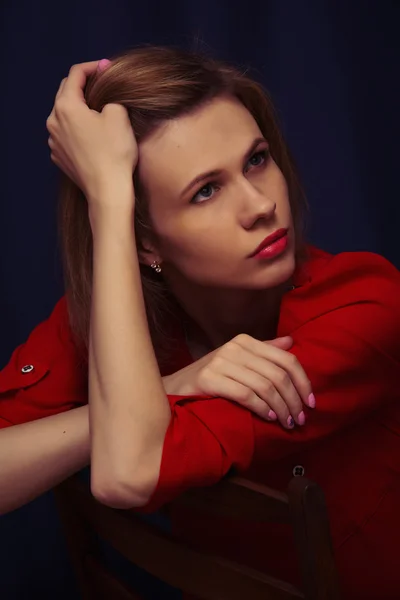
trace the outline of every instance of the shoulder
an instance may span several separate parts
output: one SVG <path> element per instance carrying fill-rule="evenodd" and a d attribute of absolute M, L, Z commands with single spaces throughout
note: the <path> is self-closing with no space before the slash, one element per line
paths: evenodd
<path fill-rule="evenodd" d="M 61 351 L 65 344 L 72 342 L 72 335 L 69 323 L 68 310 L 66 298 L 64 295 L 56 304 L 47 319 L 38 324 L 31 332 L 28 337 L 26 342 L 35 345 L 35 351 L 38 356 L 50 359 L 54 358 L 54 354 L 57 350 Z"/>
<path fill-rule="evenodd" d="M 400 291 L 400 272 L 393 264 L 381 255 L 370 252 L 344 252 L 334 255 L 310 246 L 308 258 L 302 269 L 303 281 L 302 288 L 304 297 L 315 310 L 318 305 L 324 312 L 354 303 L 371 302 L 384 306 L 397 308 Z"/>
<path fill-rule="evenodd" d="M 25 351 L 29 350 L 29 354 L 38 361 L 46 363 L 49 367 L 59 361 L 60 357 L 67 356 L 73 357 L 77 361 L 82 361 L 84 356 L 75 340 L 70 326 L 67 301 L 64 295 L 56 304 L 48 318 L 41 322 L 32 330 L 27 339 L 19 348 Z"/>
<path fill-rule="evenodd" d="M 385 258 L 377 254 L 369 252 L 345 252 L 333 255 L 311 247 L 308 258 L 297 274 L 296 289 L 285 296 L 281 308 L 280 322 L 278 331 L 279 335 L 292 335 L 300 340 L 313 339 L 320 351 L 322 341 L 328 345 L 336 339 L 336 349 L 355 347 L 362 341 L 364 349 L 367 345 L 391 356 L 400 357 L 400 312 L 399 308 L 400 286 L 400 271 Z"/>
<path fill-rule="evenodd" d="M 0 419 L 14 424 L 35 419 L 66 410 L 87 401 L 87 365 L 84 355 L 75 342 L 70 328 L 66 298 L 62 297 L 57 303 L 49 317 L 34 328 L 25 342 L 17 347 L 13 352 L 8 363 L 0 372 Z"/>

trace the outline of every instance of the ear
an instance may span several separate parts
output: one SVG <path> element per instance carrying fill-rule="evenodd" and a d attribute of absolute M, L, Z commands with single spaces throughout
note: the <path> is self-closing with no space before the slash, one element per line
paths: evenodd
<path fill-rule="evenodd" d="M 138 255 L 140 264 L 145 265 L 150 267 L 152 263 L 157 262 L 155 263 L 161 264 L 162 260 L 159 253 L 154 245 L 149 242 L 144 242 L 142 245 L 143 249 L 139 251 Z"/>

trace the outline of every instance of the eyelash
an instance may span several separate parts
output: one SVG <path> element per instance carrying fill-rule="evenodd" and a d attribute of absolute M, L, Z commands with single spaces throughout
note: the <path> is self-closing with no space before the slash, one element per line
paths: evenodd
<path fill-rule="evenodd" d="M 257 165 L 253 165 L 253 168 L 259 168 L 263 167 L 267 164 L 270 154 L 269 149 L 266 149 L 255 152 L 250 158 L 248 164 L 253 158 L 258 156 L 262 157 L 263 161 Z M 201 187 L 192 198 L 190 202 L 193 204 L 200 204 L 212 198 L 214 194 L 211 196 L 204 198 L 201 202 L 196 202 L 196 197 L 199 196 L 200 192 L 206 188 L 210 186 L 210 187 L 219 188 L 216 182 L 211 181 Z"/>

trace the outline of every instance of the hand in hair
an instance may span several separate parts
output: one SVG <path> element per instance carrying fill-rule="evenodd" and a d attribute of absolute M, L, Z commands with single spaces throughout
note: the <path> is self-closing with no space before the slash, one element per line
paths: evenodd
<path fill-rule="evenodd" d="M 262 418 L 273 421 L 278 419 L 285 428 L 292 428 L 295 422 L 300 425 L 304 425 L 305 419 L 302 403 L 314 409 L 314 405 L 310 381 L 296 357 L 288 352 L 294 341 L 289 337 L 279 338 L 266 342 L 259 341 L 248 335 L 242 334 L 188 366 L 173 374 L 163 378 L 165 391 L 171 395 L 193 395 L 204 394 L 223 397 L 247 408 Z"/>
<path fill-rule="evenodd" d="M 118 181 L 118 189 L 121 190 L 121 183 L 133 186 L 132 175 L 138 161 L 138 148 L 126 109 L 118 104 L 107 104 L 100 113 L 89 108 L 85 101 L 83 92 L 88 76 L 103 69 L 104 61 L 95 61 L 76 65 L 71 68 L 68 77 L 61 82 L 52 111 L 46 123 L 50 135 L 49 140 L 52 161 L 82 190 L 90 205 L 100 202 L 99 198 L 114 198 L 113 202 L 117 203 L 133 196 L 128 194 L 103 194 L 104 188 L 108 193 Z"/>

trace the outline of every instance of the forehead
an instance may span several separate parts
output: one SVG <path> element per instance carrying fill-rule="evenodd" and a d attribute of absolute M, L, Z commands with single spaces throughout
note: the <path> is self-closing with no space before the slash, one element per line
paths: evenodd
<path fill-rule="evenodd" d="M 255 138 L 261 135 L 260 129 L 252 116 L 239 101 L 229 98 L 218 98 L 193 113 L 164 124 L 141 143 L 139 149 L 139 176 L 148 193 L 158 193 L 161 187 L 165 194 L 169 191 L 179 192 L 193 178 L 205 171 L 228 168 L 232 162 L 242 159 L 244 153 Z"/>

